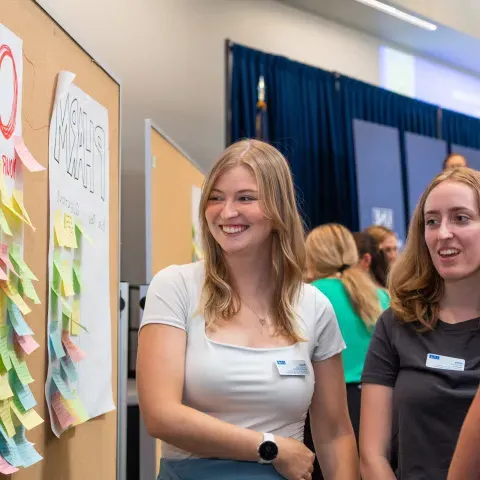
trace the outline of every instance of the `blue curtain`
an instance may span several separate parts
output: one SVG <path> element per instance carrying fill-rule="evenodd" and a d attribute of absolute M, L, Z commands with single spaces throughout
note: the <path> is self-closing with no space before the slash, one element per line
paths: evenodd
<path fill-rule="evenodd" d="M 255 120 L 257 96 L 257 87 L 259 76 L 264 75 L 266 87 L 266 95 L 268 126 L 268 140 L 285 155 L 291 166 L 301 211 L 308 228 L 330 221 L 339 221 L 350 227 L 355 220 L 356 214 L 352 217 L 349 202 L 356 201 L 348 195 L 337 194 L 340 190 L 348 191 L 349 187 L 345 185 L 345 171 L 348 178 L 352 178 L 349 171 L 350 165 L 339 165 L 337 153 L 340 142 L 338 120 L 334 112 L 338 109 L 339 99 L 335 92 L 336 82 L 334 77 L 328 72 L 301 64 L 278 56 L 270 55 L 237 45 L 232 45 L 233 57 L 231 95 L 231 142 L 248 137 L 255 137 Z"/>
<path fill-rule="evenodd" d="M 480 119 L 471 117 L 448 110 L 442 110 L 442 135 L 449 145 L 456 144 L 471 148 L 480 149 Z"/>
<path fill-rule="evenodd" d="M 268 54 L 238 45 L 232 45 L 231 112 L 231 141 L 255 136 L 255 123 L 258 79 L 261 74 L 265 77 L 268 124 L 268 140 L 283 152 L 290 163 L 301 207 L 307 226 L 314 227 L 323 223 L 335 221 L 343 224 L 353 230 L 359 229 L 353 130 L 353 119 L 359 119 L 398 128 L 400 135 L 403 184 L 406 190 L 406 166 L 404 144 L 404 135 L 406 131 L 432 137 L 445 139 L 449 144 L 453 143 L 480 149 L 480 120 L 450 111 L 413 99 L 334 73 L 301 64 L 279 56 Z M 405 193 L 405 211 L 409 211 L 407 190 Z"/>

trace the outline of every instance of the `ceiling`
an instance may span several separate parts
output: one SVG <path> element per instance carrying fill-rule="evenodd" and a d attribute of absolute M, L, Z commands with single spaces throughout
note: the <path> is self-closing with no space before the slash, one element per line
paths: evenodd
<path fill-rule="evenodd" d="M 407 51 L 435 58 L 442 62 L 470 73 L 480 75 L 480 38 L 469 34 L 474 31 L 479 35 L 478 24 L 480 20 L 480 0 L 406 0 L 384 1 L 402 10 L 433 22 L 439 27 L 433 32 L 425 30 L 360 3 L 354 0 L 277 0 L 294 7 L 329 19 L 342 24 L 374 35 L 400 47 Z M 416 11 L 411 10 L 415 6 Z"/>

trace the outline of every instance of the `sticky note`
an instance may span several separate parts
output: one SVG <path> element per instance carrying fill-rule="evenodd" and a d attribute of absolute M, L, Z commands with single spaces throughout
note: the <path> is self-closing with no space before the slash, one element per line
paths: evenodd
<path fill-rule="evenodd" d="M 72 311 L 70 329 L 71 334 L 75 336 L 79 335 L 81 327 L 80 318 L 80 303 L 79 299 L 74 299 L 73 303 L 72 304 Z"/>
<path fill-rule="evenodd" d="M 5 293 L 10 299 L 18 308 L 23 315 L 25 315 L 31 312 L 31 310 L 20 295 L 16 289 L 11 281 L 5 282 L 0 284 L 2 289 Z"/>
<path fill-rule="evenodd" d="M 75 231 L 75 222 L 72 216 L 68 213 L 64 213 L 64 217 L 63 222 L 64 246 L 70 248 L 77 248 L 78 246 Z"/>
<path fill-rule="evenodd" d="M 17 358 L 16 353 L 11 351 L 10 357 L 13 367 L 21 383 L 25 385 L 32 383 L 34 380 L 31 376 L 29 371 L 27 365 L 26 361 L 22 358 L 22 359 Z"/>
<path fill-rule="evenodd" d="M 86 422 L 89 418 L 88 414 L 85 409 L 85 408 L 75 392 L 75 398 L 72 400 L 62 398 L 61 400 L 71 415 L 75 417 L 75 425 L 77 425 Z"/>
<path fill-rule="evenodd" d="M 21 283 L 24 295 L 30 299 L 35 303 L 33 304 L 40 304 L 41 302 L 33 285 L 33 282 L 29 279 L 25 278 L 21 280 Z"/>
<path fill-rule="evenodd" d="M 76 294 L 79 294 L 81 290 L 81 281 L 80 264 L 74 260 L 73 265 L 73 284 L 74 290 Z"/>
<path fill-rule="evenodd" d="M 57 327 L 55 323 L 50 323 L 50 339 L 52 350 L 54 351 L 56 358 L 60 359 L 66 355 L 65 350 L 63 349 L 61 333 Z"/>
<path fill-rule="evenodd" d="M 72 296 L 75 294 L 73 282 L 73 273 L 72 269 L 69 264 L 68 260 L 64 259 L 65 260 L 54 261 L 54 276 L 53 280 L 56 287 L 58 283 L 58 278 L 60 276 L 61 294 L 66 297 Z"/>
<path fill-rule="evenodd" d="M 24 205 L 23 196 L 23 192 L 20 190 L 14 189 L 12 193 L 13 200 L 12 204 L 15 211 L 22 217 L 23 221 L 29 225 L 34 231 L 36 230 L 32 223 L 27 211 Z"/>
<path fill-rule="evenodd" d="M 3 281 L 8 281 L 9 278 L 7 274 L 4 269 L 0 267 L 0 280 Z"/>
<path fill-rule="evenodd" d="M 32 408 L 37 405 L 37 403 L 29 387 L 21 383 L 16 372 L 12 369 L 9 373 L 10 384 L 13 392 L 14 392 L 14 402 L 17 402 L 17 404 L 22 406 L 24 410 L 28 410 Z"/>
<path fill-rule="evenodd" d="M 33 409 L 26 411 L 22 408 L 20 408 L 12 401 L 10 401 L 10 407 L 13 412 L 17 418 L 26 429 L 30 430 L 43 423 L 43 420 L 37 412 Z"/>
<path fill-rule="evenodd" d="M 0 209 L 0 228 L 3 233 L 7 235 L 12 236 L 12 233 L 6 217 L 2 209 Z"/>
<path fill-rule="evenodd" d="M 5 429 L 9 437 L 13 437 L 15 434 L 15 429 L 12 418 L 11 414 L 10 401 L 8 400 L 0 400 L 0 418 Z"/>
<path fill-rule="evenodd" d="M 23 350 L 27 355 L 29 355 L 39 348 L 39 345 L 31 335 L 21 335 L 23 336 L 16 335 L 16 339 L 18 343 Z"/>
<path fill-rule="evenodd" d="M 1 456 L 0 457 L 0 473 L 6 475 L 12 474 L 18 471 L 19 469 L 11 465 Z"/>
<path fill-rule="evenodd" d="M 12 325 L 14 330 L 19 336 L 26 335 L 33 335 L 34 333 L 28 325 L 24 319 L 22 314 L 18 306 L 13 302 L 8 302 L 7 313 L 8 311 L 8 318 Z"/>
<path fill-rule="evenodd" d="M 7 190 L 2 188 L 0 192 L 0 197 L 2 205 L 5 208 L 4 213 L 10 214 L 10 220 L 15 221 L 19 221 L 17 220 L 23 221 L 24 219 L 23 217 L 15 208 L 12 201 L 12 198 L 8 196 Z"/>
<path fill-rule="evenodd" d="M 35 449 L 32 443 L 28 442 L 25 436 L 25 428 L 21 425 L 17 428 L 17 432 L 13 440 L 14 440 L 16 447 L 16 451 L 17 455 L 21 462 L 21 465 L 17 465 L 27 468 L 43 459 Z"/>
<path fill-rule="evenodd" d="M 69 382 L 73 383 L 77 381 L 78 375 L 77 377 L 77 373 L 76 366 L 68 355 L 60 359 L 60 364 L 61 368 L 67 377 L 69 381 Z"/>
<path fill-rule="evenodd" d="M 78 220 L 75 224 L 75 227 L 78 233 L 86 239 L 90 244 L 94 245 L 94 243 L 90 236 L 87 234 L 84 228 Z"/>
<path fill-rule="evenodd" d="M 10 398 L 14 395 L 9 383 L 9 378 L 8 374 L 7 374 L 0 376 L 0 400 L 5 400 Z"/>
<path fill-rule="evenodd" d="M 11 260 L 16 263 L 20 270 L 18 272 L 22 278 L 29 278 L 27 279 L 38 281 L 38 279 L 25 262 L 22 257 L 20 245 L 16 244 L 12 244 L 9 255 Z"/>
<path fill-rule="evenodd" d="M 9 270 L 9 271 L 13 272 L 16 276 L 19 276 L 12 263 L 10 260 L 8 250 L 8 245 L 0 243 L 0 261 L 4 263 Z"/>
<path fill-rule="evenodd" d="M 60 392 L 56 391 L 51 398 L 51 405 L 54 411 L 60 425 L 63 430 L 71 426 L 75 423 L 75 419 L 70 413 L 65 406 L 61 399 L 62 398 Z"/>
<path fill-rule="evenodd" d="M 67 331 L 62 331 L 62 340 L 66 350 L 73 362 L 77 363 L 82 360 L 86 357 L 86 353 L 73 343 Z"/>
<path fill-rule="evenodd" d="M 70 388 L 67 384 L 63 379 L 60 372 L 57 368 L 53 368 L 52 371 L 51 375 L 54 382 L 59 391 L 64 398 L 68 399 L 72 399 L 74 398 L 74 394 Z"/>
<path fill-rule="evenodd" d="M 26 146 L 22 137 L 18 136 L 14 136 L 13 141 L 15 153 L 17 157 L 30 172 L 38 172 L 46 169 L 41 164 L 37 162 Z"/>
<path fill-rule="evenodd" d="M 15 441 L 15 437 L 10 438 L 0 422 L 0 453 L 5 459 L 10 464 L 17 467 L 23 466 L 23 460 L 19 457 L 18 453 L 18 449 L 17 445 Z"/>
<path fill-rule="evenodd" d="M 6 371 L 11 370 L 12 366 L 10 358 L 10 352 L 8 347 L 9 335 L 9 331 L 10 327 L 8 325 L 0 327 L 0 356 L 2 360 L 3 365 Z"/>

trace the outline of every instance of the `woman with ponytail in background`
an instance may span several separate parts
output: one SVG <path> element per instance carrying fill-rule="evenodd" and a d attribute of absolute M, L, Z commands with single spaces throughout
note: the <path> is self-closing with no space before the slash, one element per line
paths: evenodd
<path fill-rule="evenodd" d="M 364 363 L 375 323 L 380 314 L 389 306 L 389 297 L 385 290 L 376 285 L 372 277 L 358 266 L 359 256 L 354 237 L 348 229 L 338 224 L 326 224 L 312 230 L 306 239 L 308 280 L 329 299 L 334 309 L 347 349 L 342 352 L 347 393 L 348 406 L 352 424 L 358 442 L 361 390 L 360 382 Z"/>

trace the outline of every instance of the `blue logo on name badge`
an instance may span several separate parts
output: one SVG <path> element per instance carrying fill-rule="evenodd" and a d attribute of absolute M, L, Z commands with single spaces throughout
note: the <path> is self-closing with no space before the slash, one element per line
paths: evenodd
<path fill-rule="evenodd" d="M 440 358 L 440 356 L 439 355 L 429 354 L 429 358 L 434 359 L 435 359 L 439 360 Z"/>
<path fill-rule="evenodd" d="M 282 360 L 278 360 L 277 363 L 279 365 L 286 365 L 286 362 Z"/>

